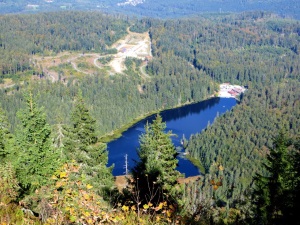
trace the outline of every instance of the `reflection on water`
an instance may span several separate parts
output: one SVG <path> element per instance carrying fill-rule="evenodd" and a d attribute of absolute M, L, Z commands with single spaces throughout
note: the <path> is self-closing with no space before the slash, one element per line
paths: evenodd
<path fill-rule="evenodd" d="M 167 130 L 171 130 L 176 136 L 172 137 L 174 145 L 178 148 L 181 144 L 180 142 L 183 136 L 188 139 L 191 134 L 199 133 L 206 127 L 208 123 L 212 124 L 217 115 L 223 114 L 237 104 L 236 100 L 231 98 L 214 98 L 202 102 L 164 111 L 160 113 L 164 122 L 166 122 Z M 134 166 L 134 160 L 137 160 L 137 154 L 136 152 L 139 146 L 138 138 L 144 131 L 144 127 L 147 122 L 151 123 L 155 116 L 153 115 L 141 121 L 140 121 L 123 133 L 123 136 L 109 143 L 108 142 L 109 160 L 108 165 L 115 165 L 113 172 L 113 175 L 123 175 L 125 171 L 125 155 L 128 154 L 128 167 L 131 168 Z M 179 162 L 177 169 L 178 170 L 186 175 L 186 177 L 190 176 L 199 175 L 199 172 L 197 168 L 181 154 L 178 156 Z"/>

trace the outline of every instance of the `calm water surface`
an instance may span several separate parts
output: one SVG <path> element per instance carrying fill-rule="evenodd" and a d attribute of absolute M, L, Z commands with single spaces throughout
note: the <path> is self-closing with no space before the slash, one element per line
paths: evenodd
<path fill-rule="evenodd" d="M 180 142 L 183 136 L 187 139 L 193 134 L 201 132 L 209 123 L 212 124 L 215 118 L 230 109 L 237 104 L 236 100 L 232 98 L 214 98 L 205 101 L 190 105 L 184 106 L 179 108 L 163 111 L 160 114 L 167 127 L 166 131 L 171 130 L 176 136 L 172 138 L 174 144 L 179 150 L 181 145 Z M 128 159 L 128 165 L 129 169 L 134 166 L 134 160 L 138 159 L 136 150 L 139 146 L 139 137 L 144 131 L 144 127 L 148 120 L 150 124 L 155 117 L 155 115 L 146 118 L 137 123 L 123 133 L 121 137 L 109 143 L 108 144 L 109 158 L 108 165 L 114 164 L 113 176 L 125 175 L 125 156 L 127 153 Z M 178 157 L 179 163 L 177 170 L 185 174 L 186 177 L 198 175 L 200 174 L 198 169 L 180 153 Z"/>

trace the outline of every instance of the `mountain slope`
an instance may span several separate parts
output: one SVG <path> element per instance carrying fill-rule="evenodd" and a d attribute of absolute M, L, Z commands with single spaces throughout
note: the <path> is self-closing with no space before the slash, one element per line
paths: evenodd
<path fill-rule="evenodd" d="M 30 1 L 18 0 L 14 1 L 10 0 L 0 0 L 0 13 L 22 13 L 46 11 L 71 10 L 94 10 L 106 12 L 111 12 L 137 16 L 157 17 L 161 18 L 172 17 L 184 17 L 193 15 L 197 15 L 205 13 L 227 13 L 259 10 L 273 12 L 285 17 L 292 17 L 296 19 L 300 19 L 300 1 L 294 0 L 267 0 L 263 1 L 255 0 L 199 0 L 195 1 L 191 0 L 181 0 L 177 1 L 169 0 L 162 1 L 156 0 L 105 0 L 101 1 L 93 0 L 79 0 L 75 1 L 65 0 L 57 1 L 59 0 L 28 0 Z"/>

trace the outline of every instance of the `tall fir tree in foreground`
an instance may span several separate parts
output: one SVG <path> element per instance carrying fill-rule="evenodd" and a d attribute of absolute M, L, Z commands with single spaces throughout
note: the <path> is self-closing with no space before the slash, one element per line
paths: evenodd
<path fill-rule="evenodd" d="M 162 117 L 158 114 L 152 124 L 145 125 L 145 133 L 140 136 L 140 145 L 138 152 L 139 160 L 136 165 L 132 170 L 133 182 L 135 189 L 135 195 L 139 197 L 143 203 L 151 202 L 155 204 L 167 200 L 173 203 L 178 203 L 177 200 L 180 199 L 181 193 L 181 188 L 177 181 L 181 174 L 176 169 L 179 160 L 176 157 L 178 154 L 171 139 L 172 132 L 165 133 L 166 123 L 162 122 Z"/>
<path fill-rule="evenodd" d="M 274 147 L 271 149 L 264 166 L 267 172 L 267 176 L 257 175 L 255 178 L 256 187 L 254 191 L 255 224 L 262 224 L 271 225 L 276 224 L 300 224 L 300 216 L 298 211 L 299 209 L 299 202 L 295 201 L 299 199 L 299 184 L 300 176 L 299 165 L 300 157 L 298 144 L 292 140 L 287 138 L 283 132 L 281 132 L 274 140 Z"/>
<path fill-rule="evenodd" d="M 20 120 L 21 124 L 16 134 L 16 153 L 17 157 L 15 163 L 18 179 L 21 184 L 22 189 L 27 192 L 32 193 L 37 188 L 48 183 L 51 176 L 60 165 L 59 156 L 52 145 L 50 136 L 51 132 L 50 126 L 46 121 L 46 116 L 41 108 L 38 107 L 32 93 L 30 93 L 25 96 L 26 108 L 19 111 L 17 115 Z"/>
<path fill-rule="evenodd" d="M 106 148 L 106 144 L 98 142 L 98 138 L 96 134 L 96 123 L 95 119 L 91 116 L 89 111 L 85 105 L 83 98 L 80 92 L 77 97 L 71 117 L 71 127 L 65 127 L 65 131 L 64 146 L 66 157 L 68 161 L 75 160 L 81 167 L 82 174 L 85 178 L 86 182 L 90 182 L 98 192 L 102 194 L 105 192 L 110 190 L 113 186 L 112 167 L 107 167 L 108 159 L 108 153 Z"/>

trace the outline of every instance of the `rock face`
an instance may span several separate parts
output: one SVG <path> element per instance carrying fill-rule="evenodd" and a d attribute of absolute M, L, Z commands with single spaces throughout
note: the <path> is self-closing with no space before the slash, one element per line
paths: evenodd
<path fill-rule="evenodd" d="M 130 5 L 135 6 L 139 4 L 141 4 L 145 2 L 145 0 L 126 0 L 128 1 L 121 3 L 116 4 L 119 6 L 121 6 Z"/>

